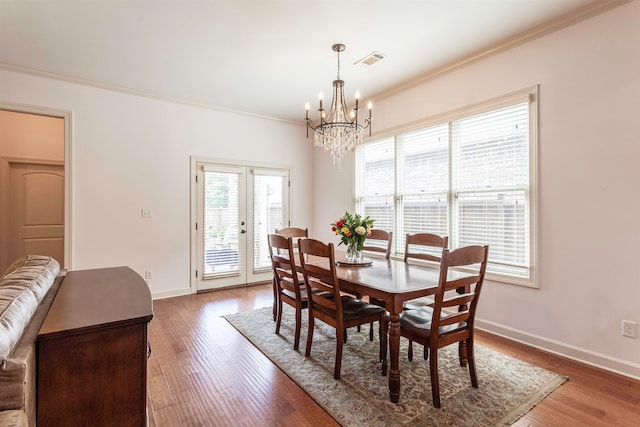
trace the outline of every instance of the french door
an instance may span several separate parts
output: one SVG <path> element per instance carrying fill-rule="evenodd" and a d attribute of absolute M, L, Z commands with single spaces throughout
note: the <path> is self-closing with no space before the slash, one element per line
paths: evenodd
<path fill-rule="evenodd" d="M 266 168 L 198 162 L 196 166 L 197 171 L 196 187 L 197 199 L 196 208 L 197 212 L 195 228 L 197 236 L 197 265 L 195 274 L 197 279 L 197 291 L 206 290 L 271 280 L 272 275 L 266 235 L 289 224 L 289 173 L 288 169 Z"/>

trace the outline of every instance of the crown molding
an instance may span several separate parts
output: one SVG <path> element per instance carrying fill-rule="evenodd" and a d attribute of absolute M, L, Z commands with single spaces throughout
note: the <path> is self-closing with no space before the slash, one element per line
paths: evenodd
<path fill-rule="evenodd" d="M 289 120 L 221 107 L 209 104 L 192 101 L 189 100 L 131 88 L 103 82 L 72 76 L 30 68 L 13 64 L 0 62 L 0 70 L 2 70 L 70 83 L 85 86 L 101 89 L 119 92 L 131 95 L 180 104 L 234 114 L 274 121 L 301 126 L 301 124 L 296 121 Z"/>

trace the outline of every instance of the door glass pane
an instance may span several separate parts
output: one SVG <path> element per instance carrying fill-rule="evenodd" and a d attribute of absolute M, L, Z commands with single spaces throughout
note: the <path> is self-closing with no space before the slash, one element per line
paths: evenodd
<path fill-rule="evenodd" d="M 204 171 L 204 240 L 204 276 L 209 277 L 222 274 L 235 273 L 239 271 L 238 257 L 239 179 L 238 174 Z"/>
<path fill-rule="evenodd" d="M 274 233 L 276 229 L 284 228 L 284 215 L 283 202 L 285 177 L 281 176 L 267 175 L 263 175 L 255 174 L 254 179 L 254 239 L 253 243 L 254 247 L 254 257 L 253 264 L 254 270 L 261 269 L 267 269 L 271 267 L 271 262 L 269 256 L 267 237 L 268 233 Z"/>

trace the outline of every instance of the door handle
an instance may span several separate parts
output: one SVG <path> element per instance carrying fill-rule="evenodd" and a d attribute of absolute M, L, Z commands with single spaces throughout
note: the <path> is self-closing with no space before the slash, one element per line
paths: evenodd
<path fill-rule="evenodd" d="M 246 230 L 242 229 L 241 232 L 243 234 L 247 233 L 246 232 Z"/>

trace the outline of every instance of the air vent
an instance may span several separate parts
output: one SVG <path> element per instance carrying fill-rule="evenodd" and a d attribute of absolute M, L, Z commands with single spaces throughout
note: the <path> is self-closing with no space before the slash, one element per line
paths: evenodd
<path fill-rule="evenodd" d="M 366 67 L 371 66 L 385 58 L 385 55 L 381 54 L 380 52 L 374 51 L 365 57 L 355 63 L 354 65 L 362 67 Z"/>

